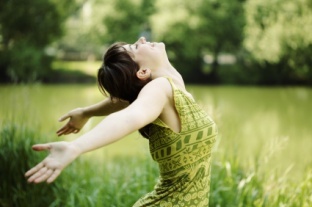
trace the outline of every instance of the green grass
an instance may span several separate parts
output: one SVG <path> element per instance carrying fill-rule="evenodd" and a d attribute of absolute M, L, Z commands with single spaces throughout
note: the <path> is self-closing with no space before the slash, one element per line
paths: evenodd
<path fill-rule="evenodd" d="M 7 207 L 18 206 L 22 207 L 61 206 L 72 207 L 76 206 L 89 207 L 97 206 L 114 207 L 128 207 L 146 193 L 152 190 L 158 178 L 157 164 L 152 160 L 148 152 L 147 141 L 135 133 L 121 141 L 110 146 L 87 154 L 81 157 L 63 171 L 60 177 L 52 184 L 48 185 L 44 183 L 38 185 L 28 184 L 23 174 L 42 159 L 47 153 L 38 153 L 31 150 L 31 146 L 36 143 L 55 141 L 64 139 L 68 140 L 75 139 L 78 135 L 57 138 L 55 132 L 62 124 L 56 122 L 57 118 L 68 110 L 78 106 L 88 105 L 101 99 L 100 95 L 96 90 L 96 86 L 48 86 L 34 85 L 32 86 L 1 86 L 0 91 L 0 97 L 2 101 L 0 111 L 0 206 Z M 255 89 L 243 89 L 253 91 L 247 96 L 250 100 L 243 110 L 236 109 L 244 104 L 241 96 L 236 102 L 229 98 L 234 94 L 240 95 L 233 88 L 225 89 L 230 92 L 225 96 L 221 88 L 210 89 L 211 94 L 215 92 L 219 96 L 206 96 L 200 103 L 214 103 L 206 109 L 214 118 L 218 124 L 220 133 L 217 145 L 213 154 L 210 207 L 312 207 L 312 171 L 309 147 L 311 142 L 308 138 L 311 134 L 308 127 L 310 122 L 306 112 L 309 108 L 309 94 L 299 88 L 298 101 L 291 92 L 291 99 L 287 99 L 287 93 L 282 93 L 283 101 L 294 102 L 294 106 L 277 103 L 279 95 L 276 90 L 273 97 L 274 108 L 271 102 L 262 102 L 260 91 L 253 96 Z M 195 97 L 203 97 L 207 90 L 202 91 L 193 87 Z M 87 131 L 101 119 L 97 118 L 88 123 L 83 131 Z M 277 117 L 281 114 L 292 115 L 290 120 L 286 115 L 281 122 Z M 269 98 L 272 91 L 263 89 L 264 96 Z M 282 132 L 286 137 L 280 136 L 279 127 L 285 125 Z M 223 102 L 220 97 L 221 93 L 227 99 Z M 256 106 L 256 111 L 251 111 L 252 105 Z M 298 122 L 295 128 L 289 127 Z M 291 157 L 292 153 L 299 157 Z M 299 169 L 300 173 L 292 172 Z M 231 116 L 225 115 L 231 111 Z M 297 139 L 293 140 L 293 133 Z M 241 88 L 238 92 L 243 93 Z"/>
<path fill-rule="evenodd" d="M 107 158 L 104 153 L 91 154 L 80 158 L 67 168 L 53 184 L 48 185 L 44 183 L 38 185 L 28 184 L 23 176 L 25 171 L 42 159 L 45 153 L 36 153 L 31 151 L 31 145 L 41 139 L 38 134 L 21 123 L 8 123 L 1 125 L 0 162 L 1 167 L 0 174 L 2 179 L 0 187 L 0 206 L 6 207 L 15 206 L 31 207 L 40 206 L 88 206 L 92 207 L 103 206 L 111 207 L 116 206 L 131 206 L 139 197 L 152 190 L 158 176 L 157 166 L 149 158 L 130 156 L 116 156 Z M 303 207 L 312 206 L 312 173 L 308 169 L 305 176 L 299 183 L 289 182 L 286 176 L 278 176 L 272 172 L 260 173 L 254 169 L 246 169 L 239 165 L 239 161 L 233 157 L 229 158 L 225 156 L 214 160 L 212 170 L 210 206 L 225 206 L 230 207 L 261 206 L 274 207 L 278 206 Z"/>

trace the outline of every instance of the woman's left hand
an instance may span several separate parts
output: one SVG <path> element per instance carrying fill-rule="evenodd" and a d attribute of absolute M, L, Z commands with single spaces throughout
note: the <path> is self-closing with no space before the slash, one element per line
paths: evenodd
<path fill-rule="evenodd" d="M 60 122 L 65 120 L 68 119 L 69 119 L 67 123 L 61 128 L 57 131 L 58 136 L 65 135 L 72 133 L 78 133 L 86 123 L 89 119 L 91 117 L 86 116 L 84 113 L 84 109 L 82 108 L 77 108 L 73 110 L 62 116 L 59 120 Z"/>

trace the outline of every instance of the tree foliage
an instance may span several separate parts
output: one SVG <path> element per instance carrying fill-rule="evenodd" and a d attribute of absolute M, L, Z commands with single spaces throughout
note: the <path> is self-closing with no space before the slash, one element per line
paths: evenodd
<path fill-rule="evenodd" d="M 312 71 L 311 67 L 312 63 L 312 37 L 310 34 L 312 30 L 312 3 L 308 0 L 300 0 L 296 1 L 286 0 L 278 0 L 274 1 L 266 0 L 255 0 L 247 2 L 245 6 L 247 23 L 245 29 L 246 37 L 243 44 L 261 66 L 265 72 L 268 72 L 266 79 L 270 79 L 270 74 L 277 74 L 270 82 L 281 83 L 285 82 L 300 83 L 312 82 Z"/>
<path fill-rule="evenodd" d="M 0 71 L 2 80 L 10 80 L 16 82 L 27 82 L 37 80 L 48 68 L 48 58 L 44 55 L 44 50 L 47 45 L 62 35 L 62 23 L 68 14 L 69 9 L 74 5 L 73 1 L 50 0 L 52 1 L 30 0 L 9 0 L 9 1 L 0 1 L 0 63 L 1 71 Z"/>
<path fill-rule="evenodd" d="M 308 34 L 312 29 L 312 4 L 310 0 L 300 0 L 296 1 L 286 0 L 178 0 L 173 1 L 161 0 L 70 0 L 66 1 L 58 0 L 49 0 L 45 1 L 37 0 L 9 0 L 0 2 L 0 81 L 9 79 L 15 82 L 28 82 L 37 80 L 49 73 L 49 59 L 44 52 L 46 47 L 52 43 L 55 48 L 70 51 L 87 54 L 96 54 L 99 58 L 105 50 L 106 46 L 116 41 L 134 42 L 140 35 L 151 35 L 151 41 L 164 41 L 167 46 L 167 52 L 172 63 L 182 74 L 187 82 L 216 83 L 230 82 L 235 83 L 270 84 L 283 84 L 290 83 L 303 84 L 312 83 L 312 36 Z M 225 52 L 235 56 L 238 61 L 235 65 L 221 65 L 217 58 Z M 205 55 L 211 55 L 213 62 L 209 65 L 202 60 Z M 65 30 L 66 35 L 60 39 Z"/>
<path fill-rule="evenodd" d="M 219 64 L 218 63 L 218 56 L 223 52 L 229 52 L 236 53 L 240 48 L 243 37 L 244 15 L 242 2 L 238 0 L 223 0 L 219 1 L 211 0 L 197 0 L 193 1 L 183 1 L 183 4 L 175 2 L 170 6 L 182 8 L 185 14 L 179 21 L 173 23 L 165 33 L 163 36 L 165 41 L 172 49 L 173 62 L 184 74 L 187 82 L 193 82 L 214 83 L 218 82 L 217 72 Z M 203 56 L 205 54 L 212 54 L 214 61 L 208 74 L 204 71 Z"/>
<path fill-rule="evenodd" d="M 113 12 L 105 16 L 102 23 L 106 26 L 106 35 L 103 36 L 102 39 L 109 43 L 112 43 L 116 41 L 133 42 L 139 37 L 140 33 L 150 25 L 149 17 L 154 11 L 154 1 L 152 0 L 130 1 L 128 0 L 117 0 L 113 2 Z"/>

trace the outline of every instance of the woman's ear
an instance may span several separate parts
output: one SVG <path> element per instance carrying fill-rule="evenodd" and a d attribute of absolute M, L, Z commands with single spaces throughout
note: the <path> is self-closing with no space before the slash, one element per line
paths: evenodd
<path fill-rule="evenodd" d="M 140 80 L 146 80 L 150 78 L 151 76 L 151 70 L 148 68 L 140 68 L 139 71 L 138 70 L 136 74 L 137 76 Z"/>

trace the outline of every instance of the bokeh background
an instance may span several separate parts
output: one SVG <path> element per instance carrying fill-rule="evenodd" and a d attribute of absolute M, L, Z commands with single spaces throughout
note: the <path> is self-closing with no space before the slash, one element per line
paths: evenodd
<path fill-rule="evenodd" d="M 0 54 L 1 82 L 43 82 L 74 81 L 77 74 L 73 77 L 61 78 L 58 69 L 71 69 L 76 70 L 83 69 L 88 75 L 95 75 L 94 71 L 98 66 L 90 64 L 100 60 L 107 46 L 116 41 L 133 42 L 140 36 L 144 36 L 150 41 L 162 41 L 166 43 L 169 56 L 172 62 L 184 76 L 187 83 L 219 84 L 296 85 L 312 85 L 311 61 L 312 27 L 312 3 L 308 0 L 293 1 L 289 0 L 255 0 L 251 1 L 241 0 L 174 0 L 170 1 L 164 0 L 70 0 L 66 1 L 56 0 L 43 1 L 39 0 L 26 1 L 20 0 L 6 0 L 0 2 Z M 63 75 L 72 76 L 64 71 Z"/>
<path fill-rule="evenodd" d="M 144 0 L 1 0 L 0 8 L 0 206 L 8 207 L 15 206 L 93 206 L 122 207 L 131 206 L 139 197 L 152 190 L 158 178 L 157 164 L 149 156 L 148 141 L 135 132 L 116 143 L 83 156 L 65 170 L 54 184 L 28 185 L 23 175 L 25 171 L 43 158 L 47 154 L 31 152 L 31 145 L 36 143 L 76 139 L 80 134 L 58 137 L 54 132 L 64 124 L 56 122 L 59 117 L 73 108 L 86 106 L 105 99 L 96 87 L 96 73 L 101 64 L 102 56 L 109 45 L 117 41 L 133 43 L 142 35 L 150 41 L 164 41 L 171 62 L 184 78 L 188 89 L 199 103 L 216 122 L 219 128 L 219 136 L 213 155 L 210 207 L 287 207 L 312 207 L 312 115 L 311 111 L 312 101 L 312 1 L 308 0 Z M 95 117 L 88 122 L 81 133 L 88 131 L 104 117 Z"/>

